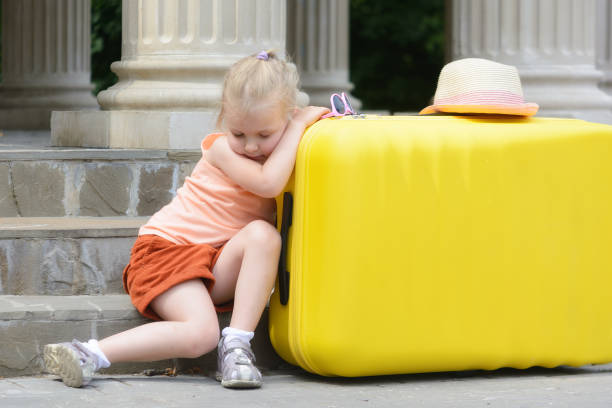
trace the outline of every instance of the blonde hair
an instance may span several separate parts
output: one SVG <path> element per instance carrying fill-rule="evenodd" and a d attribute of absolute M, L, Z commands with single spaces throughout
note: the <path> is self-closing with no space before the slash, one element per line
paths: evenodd
<path fill-rule="evenodd" d="M 299 77 L 295 65 L 289 61 L 278 58 L 275 51 L 264 51 L 268 58 L 262 57 L 263 52 L 245 57 L 233 64 L 225 76 L 222 94 L 221 107 L 217 121 L 217 127 L 221 128 L 228 107 L 243 112 L 248 112 L 261 101 L 269 102 L 272 97 L 277 105 L 285 111 L 289 118 L 297 104 L 299 88 Z"/>

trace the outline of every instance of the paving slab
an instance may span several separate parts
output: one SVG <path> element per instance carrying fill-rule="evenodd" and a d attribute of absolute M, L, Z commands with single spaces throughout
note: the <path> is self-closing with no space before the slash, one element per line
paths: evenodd
<path fill-rule="evenodd" d="M 264 387 L 256 390 L 225 390 L 211 377 L 182 375 L 174 377 L 163 376 L 147 377 L 140 375 L 96 376 L 89 386 L 79 389 L 68 388 L 53 376 L 27 377 L 0 379 L 0 404 L 3 408 L 54 407 L 164 407 L 273 407 L 278 408 L 325 407 L 329 408 L 408 407 L 434 407 L 447 408 L 479 407 L 494 408 L 498 407 L 527 408 L 554 407 L 612 407 L 612 367 L 608 365 L 595 367 L 544 369 L 480 371 L 357 378 L 326 378 L 312 375 L 298 369 L 264 372 Z"/>

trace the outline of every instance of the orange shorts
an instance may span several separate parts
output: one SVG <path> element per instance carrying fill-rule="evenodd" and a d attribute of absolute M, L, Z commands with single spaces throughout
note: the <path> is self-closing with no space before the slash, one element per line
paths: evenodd
<path fill-rule="evenodd" d="M 208 290 L 212 289 L 215 279 L 211 272 L 223 248 L 218 249 L 206 244 L 195 244 L 179 245 L 155 235 L 142 235 L 137 238 L 132 249 L 130 261 L 123 271 L 123 280 L 124 288 L 131 298 L 133 304 L 142 315 L 153 320 L 163 320 L 150 307 L 150 303 L 157 297 L 172 287 L 183 282 L 199 278 L 203 280 Z M 218 312 L 230 311 L 232 307 L 231 301 L 230 304 L 215 306 Z"/>

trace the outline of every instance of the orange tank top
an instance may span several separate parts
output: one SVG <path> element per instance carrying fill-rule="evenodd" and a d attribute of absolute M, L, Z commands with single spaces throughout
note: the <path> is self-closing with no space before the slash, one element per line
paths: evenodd
<path fill-rule="evenodd" d="M 172 201 L 157 212 L 139 229 L 139 235 L 154 234 L 178 244 L 192 244 L 205 243 L 215 247 L 221 246 L 249 223 L 255 220 L 264 220 L 274 223 L 275 199 L 258 196 L 246 190 L 234 182 L 219 169 L 210 164 L 205 157 L 205 152 L 222 133 L 209 134 L 201 143 L 202 157 L 196 165 L 191 175 L 185 179 L 183 186 L 177 190 L 177 194 Z"/>

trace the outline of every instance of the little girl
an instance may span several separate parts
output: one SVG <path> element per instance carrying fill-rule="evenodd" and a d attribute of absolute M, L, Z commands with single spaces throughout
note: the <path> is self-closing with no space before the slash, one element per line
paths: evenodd
<path fill-rule="evenodd" d="M 140 313 L 155 321 L 97 341 L 50 344 L 44 347 L 43 358 L 47 371 L 60 376 L 67 386 L 78 387 L 87 384 L 94 372 L 113 363 L 129 361 L 151 361 L 174 358 L 196 358 L 218 347 L 218 379 L 224 387 L 235 388 L 261 387 L 262 375 L 255 366 L 250 342 L 274 284 L 282 240 L 274 227 L 275 197 L 282 191 L 293 169 L 298 145 L 304 130 L 329 110 L 321 107 L 296 108 L 298 77 L 295 66 L 276 57 L 274 53 L 265 51 L 239 60 L 231 67 L 224 81 L 221 110 L 216 124 L 223 132 L 208 135 L 202 142 L 202 157 L 173 200 L 155 214 L 141 227 L 123 275 L 124 286 Z M 220 332 L 216 311 L 227 310 L 233 308 L 230 325 Z"/>

